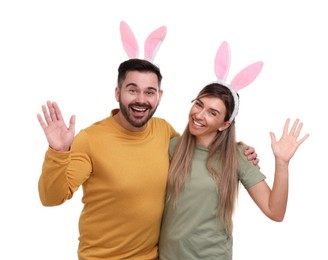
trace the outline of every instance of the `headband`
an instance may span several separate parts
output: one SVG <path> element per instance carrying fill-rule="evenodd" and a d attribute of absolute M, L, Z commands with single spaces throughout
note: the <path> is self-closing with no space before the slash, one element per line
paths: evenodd
<path fill-rule="evenodd" d="M 229 88 L 233 96 L 234 100 L 234 110 L 230 117 L 229 122 L 233 121 L 238 112 L 239 106 L 239 99 L 237 93 L 237 91 L 247 86 L 254 81 L 261 71 L 264 63 L 260 61 L 252 64 L 246 67 L 237 74 L 233 79 L 229 85 L 226 81 L 227 76 L 230 66 L 230 48 L 228 42 L 224 41 L 219 48 L 216 55 L 215 60 L 214 69 L 218 80 L 217 82 Z"/>
<path fill-rule="evenodd" d="M 144 47 L 144 59 L 153 62 L 154 59 L 157 52 L 165 38 L 167 30 L 165 26 L 163 26 L 149 34 L 145 42 Z M 137 58 L 139 54 L 139 50 L 138 43 L 131 29 L 127 23 L 121 20 L 120 26 L 120 30 L 122 43 L 125 51 L 130 59 Z"/>

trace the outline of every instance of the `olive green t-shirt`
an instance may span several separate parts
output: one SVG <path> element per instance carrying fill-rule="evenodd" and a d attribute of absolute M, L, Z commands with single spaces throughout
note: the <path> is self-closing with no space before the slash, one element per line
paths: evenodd
<path fill-rule="evenodd" d="M 197 260 L 204 259 L 209 260 L 213 259 L 218 260 L 232 260 L 232 238 L 226 234 L 223 224 L 219 221 L 217 216 L 218 194 L 216 185 L 206 167 L 206 162 L 208 155 L 209 149 L 205 147 L 197 146 L 195 152 L 192 164 L 192 170 L 190 180 L 187 181 L 183 190 L 180 194 L 175 208 L 171 200 L 166 201 L 161 230 L 159 245 L 160 260 Z M 239 180 L 246 189 L 265 179 L 265 177 L 243 154 L 241 146 L 238 150 L 238 172 Z M 170 154 L 172 154 L 179 136 L 171 140 L 170 149 Z"/>

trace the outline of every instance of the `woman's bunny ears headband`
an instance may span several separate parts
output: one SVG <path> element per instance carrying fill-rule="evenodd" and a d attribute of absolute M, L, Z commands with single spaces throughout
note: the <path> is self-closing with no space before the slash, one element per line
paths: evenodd
<path fill-rule="evenodd" d="M 152 63 L 158 50 L 161 44 L 165 38 L 167 30 L 165 26 L 161 26 L 163 27 L 160 27 L 156 30 L 151 33 L 150 33 L 145 42 L 144 47 L 144 56 L 145 60 L 151 61 Z M 137 58 L 139 54 L 139 48 L 138 43 L 134 35 L 134 34 L 126 22 L 122 21 L 121 20 L 120 26 L 120 30 L 122 43 L 125 51 L 130 59 L 135 58 Z"/>
<path fill-rule="evenodd" d="M 233 79 L 230 84 L 226 83 L 227 76 L 230 66 L 230 48 L 228 42 L 224 41 L 219 48 L 216 55 L 215 60 L 215 64 L 214 69 L 218 80 L 217 82 L 225 86 L 230 89 L 234 99 L 234 110 L 229 120 L 229 123 L 233 121 L 238 112 L 239 106 L 239 99 L 236 91 L 237 91 L 247 86 L 254 81 L 261 71 L 263 66 L 263 62 L 257 62 L 250 65 L 245 68 L 238 73 Z"/>

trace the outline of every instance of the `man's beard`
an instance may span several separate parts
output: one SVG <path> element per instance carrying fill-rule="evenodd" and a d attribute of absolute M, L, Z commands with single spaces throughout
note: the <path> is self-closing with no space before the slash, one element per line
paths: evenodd
<path fill-rule="evenodd" d="M 120 101 L 119 104 L 120 110 L 126 120 L 134 127 L 140 128 L 147 124 L 147 123 L 151 118 L 153 116 L 157 109 L 157 105 L 156 108 L 152 110 L 152 108 L 150 105 L 144 104 L 136 104 L 138 103 L 129 104 L 128 107 L 124 106 Z M 150 113 L 141 121 L 136 122 L 130 114 L 129 112 L 129 108 L 133 106 L 146 107 Z"/>

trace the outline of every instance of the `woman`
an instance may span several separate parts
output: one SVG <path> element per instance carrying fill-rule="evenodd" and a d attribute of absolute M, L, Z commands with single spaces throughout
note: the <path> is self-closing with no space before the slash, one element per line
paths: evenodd
<path fill-rule="evenodd" d="M 194 102 L 189 113 L 189 122 L 182 136 L 172 139 L 170 146 L 171 163 L 169 173 L 166 207 L 163 218 L 159 247 L 160 253 L 160 259 L 176 260 L 181 259 L 220 259 L 225 260 L 232 259 L 232 233 L 233 227 L 232 218 L 238 190 L 239 180 L 247 190 L 251 197 L 265 215 L 275 221 L 282 221 L 286 211 L 288 192 L 288 163 L 298 148 L 307 138 L 308 134 L 298 140 L 303 124 L 296 120 L 288 133 L 290 119 L 287 119 L 281 139 L 277 141 L 274 133 L 270 133 L 273 151 L 275 158 L 275 176 L 272 190 L 267 184 L 264 176 L 257 167 L 250 162 L 242 155 L 243 147 L 236 142 L 235 121 L 231 116 L 234 112 L 235 103 L 232 91 L 227 87 L 218 83 L 211 83 L 201 90 Z"/>

